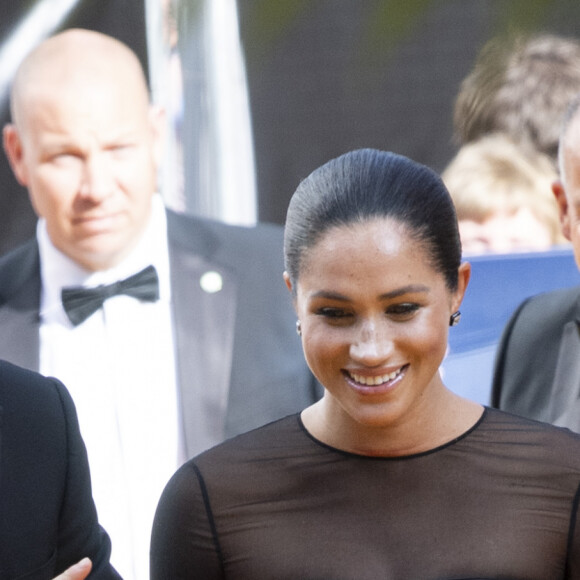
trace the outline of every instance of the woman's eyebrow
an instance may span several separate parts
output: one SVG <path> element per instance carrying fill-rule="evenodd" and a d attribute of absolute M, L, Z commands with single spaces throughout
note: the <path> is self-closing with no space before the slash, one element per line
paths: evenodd
<path fill-rule="evenodd" d="M 427 286 L 422 284 L 411 284 L 380 295 L 380 299 L 390 299 L 395 298 L 408 293 L 428 293 L 431 289 Z"/>
<path fill-rule="evenodd" d="M 392 299 L 408 293 L 426 293 L 430 291 L 428 286 L 421 284 L 410 284 L 383 294 L 379 296 L 379 300 Z M 324 298 L 339 301 L 349 301 L 350 299 L 346 296 L 336 292 L 324 290 L 316 291 L 312 296 L 315 298 Z"/>

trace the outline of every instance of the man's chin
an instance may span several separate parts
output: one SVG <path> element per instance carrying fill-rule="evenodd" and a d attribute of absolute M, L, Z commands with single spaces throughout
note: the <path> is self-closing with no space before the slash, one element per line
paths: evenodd
<path fill-rule="evenodd" d="M 74 254 L 69 254 L 69 257 L 86 270 L 91 271 L 100 271 L 109 269 L 119 264 L 127 255 L 133 246 L 126 238 L 121 238 L 103 235 L 93 236 L 88 240 L 76 246 Z"/>

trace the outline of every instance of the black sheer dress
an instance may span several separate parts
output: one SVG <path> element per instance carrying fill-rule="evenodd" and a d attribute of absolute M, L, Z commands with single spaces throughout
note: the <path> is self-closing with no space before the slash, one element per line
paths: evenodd
<path fill-rule="evenodd" d="M 580 579 L 580 537 L 576 529 L 580 478 L 580 437 L 571 432 L 487 408 L 479 422 L 460 438 L 428 452 L 397 458 L 374 458 L 341 452 L 317 441 L 307 433 L 298 416 L 291 416 L 228 441 L 185 464 L 169 482 L 158 507 L 152 538 L 152 580 L 189 579 L 266 580 L 375 580 L 379 579 L 408 580 L 497 579 L 525 580 Z"/>

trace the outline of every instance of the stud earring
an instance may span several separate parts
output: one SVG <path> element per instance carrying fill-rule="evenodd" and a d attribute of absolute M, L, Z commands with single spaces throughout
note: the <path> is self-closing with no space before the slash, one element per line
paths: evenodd
<path fill-rule="evenodd" d="M 460 321 L 461 317 L 461 311 L 457 311 L 451 315 L 449 321 L 449 326 L 453 327 L 458 325 Z"/>
<path fill-rule="evenodd" d="M 300 336 L 301 338 L 302 334 L 301 324 L 300 320 L 297 320 L 296 323 L 296 331 L 299 337 Z"/>

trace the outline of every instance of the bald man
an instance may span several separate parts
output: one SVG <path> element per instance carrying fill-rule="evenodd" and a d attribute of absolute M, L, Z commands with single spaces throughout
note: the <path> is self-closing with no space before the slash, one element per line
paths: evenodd
<path fill-rule="evenodd" d="M 547 293 L 530 298 L 520 305 L 505 328 L 497 353 L 493 385 L 492 403 L 496 407 L 532 418 L 553 423 L 580 433 L 580 286 Z M 571 103 L 564 119 L 559 146 L 560 179 L 553 184 L 553 189 L 560 211 L 560 220 L 564 236 L 572 242 L 576 263 L 580 270 L 580 95 Z"/>
<path fill-rule="evenodd" d="M 144 74 L 134 53 L 118 41 L 95 32 L 71 29 L 46 40 L 23 61 L 14 80 L 11 97 L 12 123 L 4 128 L 4 146 L 17 180 L 27 187 L 33 207 L 40 218 L 35 239 L 0 260 L 0 357 L 63 380 L 73 395 L 88 452 L 99 519 L 112 537 L 112 562 L 126 580 L 147 578 L 150 528 L 157 500 L 169 476 L 182 462 L 227 437 L 308 406 L 320 395 L 305 364 L 294 328 L 295 318 L 281 277 L 283 232 L 281 226 L 236 227 L 167 212 L 155 187 L 163 114 L 150 104 Z"/>

